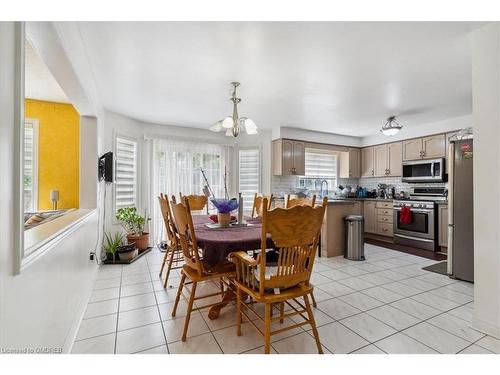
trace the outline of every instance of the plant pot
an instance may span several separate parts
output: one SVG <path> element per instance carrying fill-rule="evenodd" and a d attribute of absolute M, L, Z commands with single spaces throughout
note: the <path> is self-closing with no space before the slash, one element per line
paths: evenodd
<path fill-rule="evenodd" d="M 109 262 L 114 262 L 118 260 L 119 258 L 118 259 L 118 254 L 116 253 L 114 254 L 110 253 L 106 253 L 106 261 Z"/>
<path fill-rule="evenodd" d="M 145 232 L 141 235 L 137 236 L 131 235 L 127 235 L 127 241 L 129 245 L 133 243 L 138 250 L 139 248 L 139 253 L 147 249 L 149 245 L 149 233 Z"/>
<path fill-rule="evenodd" d="M 124 245 L 119 247 L 117 251 L 117 253 L 119 260 L 124 261 L 129 261 L 133 259 L 137 256 L 138 251 L 134 244 L 130 244 L 128 245 Z"/>
<path fill-rule="evenodd" d="M 218 222 L 221 227 L 228 227 L 230 223 L 231 217 L 230 213 L 218 213 Z"/>

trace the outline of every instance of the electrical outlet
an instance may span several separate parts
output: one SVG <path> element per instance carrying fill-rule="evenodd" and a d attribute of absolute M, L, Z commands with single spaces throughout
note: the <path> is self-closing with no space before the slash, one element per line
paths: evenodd
<path fill-rule="evenodd" d="M 90 253 L 90 261 L 94 261 L 96 258 L 96 253 L 92 251 Z"/>

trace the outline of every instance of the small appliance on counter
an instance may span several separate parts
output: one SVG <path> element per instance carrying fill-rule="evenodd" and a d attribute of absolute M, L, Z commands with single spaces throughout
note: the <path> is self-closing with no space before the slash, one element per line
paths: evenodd
<path fill-rule="evenodd" d="M 387 184 L 379 183 L 381 184 L 378 184 L 377 192 L 377 196 L 384 199 L 387 198 Z"/>

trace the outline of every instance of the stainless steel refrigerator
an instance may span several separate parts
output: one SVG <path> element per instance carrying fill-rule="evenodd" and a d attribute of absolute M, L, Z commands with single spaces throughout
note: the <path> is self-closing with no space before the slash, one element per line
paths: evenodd
<path fill-rule="evenodd" d="M 473 157 L 474 153 L 473 144 L 473 137 L 471 131 L 461 132 L 450 139 L 449 150 L 449 168 L 448 175 L 449 179 L 448 212 L 449 227 L 448 234 L 448 273 L 451 277 L 472 282 L 474 281 L 474 242 L 473 209 Z"/>

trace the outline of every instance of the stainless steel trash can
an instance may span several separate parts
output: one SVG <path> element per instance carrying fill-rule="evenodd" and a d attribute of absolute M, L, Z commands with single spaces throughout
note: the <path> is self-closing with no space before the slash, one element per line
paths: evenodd
<path fill-rule="evenodd" d="M 364 217 L 360 215 L 350 215 L 344 218 L 346 226 L 346 241 L 345 252 L 344 257 L 350 260 L 359 261 L 365 260 L 364 253 Z"/>

